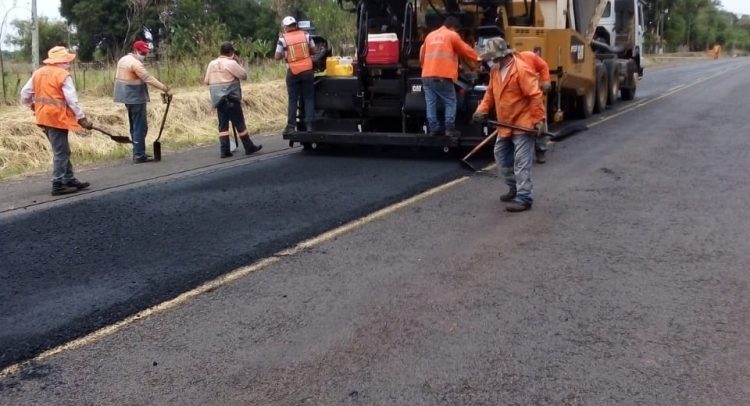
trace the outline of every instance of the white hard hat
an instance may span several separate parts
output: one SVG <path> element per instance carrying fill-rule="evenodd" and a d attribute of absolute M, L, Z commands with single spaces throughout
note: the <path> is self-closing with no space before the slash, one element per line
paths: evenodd
<path fill-rule="evenodd" d="M 283 26 L 289 26 L 297 23 L 296 19 L 294 17 L 290 16 L 287 16 L 283 18 L 282 23 Z"/>

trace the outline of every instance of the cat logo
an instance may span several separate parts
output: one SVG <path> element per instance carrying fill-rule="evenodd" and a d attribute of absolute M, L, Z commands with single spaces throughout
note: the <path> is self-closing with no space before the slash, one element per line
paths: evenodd
<path fill-rule="evenodd" d="M 585 46 L 583 45 L 571 45 L 571 55 L 574 60 L 579 62 L 584 60 L 584 56 Z"/>
<path fill-rule="evenodd" d="M 415 84 L 411 86 L 411 91 L 416 93 L 417 92 L 422 92 L 422 85 L 420 84 Z"/>

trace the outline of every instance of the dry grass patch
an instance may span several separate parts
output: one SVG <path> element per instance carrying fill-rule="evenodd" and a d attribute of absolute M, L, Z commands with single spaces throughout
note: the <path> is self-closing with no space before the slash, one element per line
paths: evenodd
<path fill-rule="evenodd" d="M 0 130 L 0 179 L 33 172 L 50 171 L 52 156 L 49 144 L 43 133 L 34 123 L 34 118 L 27 107 L 0 107 L 0 118 L 3 124 Z M 162 137 L 162 147 L 165 151 L 217 142 L 217 121 L 216 114 L 210 103 L 207 87 L 176 89 Z M 287 101 L 285 84 L 282 79 L 261 83 L 248 83 L 243 85 L 243 106 L 248 127 L 251 134 L 277 130 L 285 125 Z M 84 131 L 70 134 L 73 166 L 127 157 L 131 155 L 131 146 L 118 144 L 95 131 Z M 81 102 L 83 109 L 94 124 L 121 136 L 130 134 L 125 105 L 113 103 L 110 97 L 82 97 Z M 152 92 L 152 101 L 148 106 L 149 129 L 147 139 L 148 148 L 156 138 L 165 107 L 156 93 Z"/>

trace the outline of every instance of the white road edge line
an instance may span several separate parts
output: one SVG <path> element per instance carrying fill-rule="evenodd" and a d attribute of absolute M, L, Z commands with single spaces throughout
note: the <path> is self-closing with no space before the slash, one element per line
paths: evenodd
<path fill-rule="evenodd" d="M 62 352 L 76 349 L 111 335 L 129 325 L 173 308 L 193 298 L 229 284 L 252 273 L 268 267 L 278 262 L 283 258 L 295 255 L 336 238 L 389 215 L 397 211 L 449 189 L 469 179 L 469 176 L 464 176 L 426 191 L 396 203 L 319 235 L 299 243 L 292 247 L 278 252 L 272 256 L 260 260 L 248 266 L 242 267 L 207 282 L 172 299 L 153 306 L 115 323 L 88 334 L 82 337 L 48 350 L 29 360 L 9 366 L 0 371 L 0 379 L 4 379 L 16 374 L 26 367 L 44 360 Z"/>
<path fill-rule="evenodd" d="M 588 124 L 588 128 L 592 128 L 605 122 L 648 105 L 652 103 L 670 96 L 682 91 L 693 87 L 704 82 L 725 74 L 742 68 L 744 66 L 737 66 L 730 69 L 722 70 L 716 74 L 700 78 L 690 83 L 674 87 L 663 94 L 657 97 L 640 102 L 615 113 L 595 122 Z"/>

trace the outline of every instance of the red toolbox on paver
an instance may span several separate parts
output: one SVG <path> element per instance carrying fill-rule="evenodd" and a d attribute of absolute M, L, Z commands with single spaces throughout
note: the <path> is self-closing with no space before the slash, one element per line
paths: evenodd
<path fill-rule="evenodd" d="M 365 59 L 367 64 L 374 65 L 387 65 L 398 64 L 399 60 L 399 44 L 397 35 L 394 33 L 386 33 L 382 34 L 368 34 L 368 51 Z"/>

